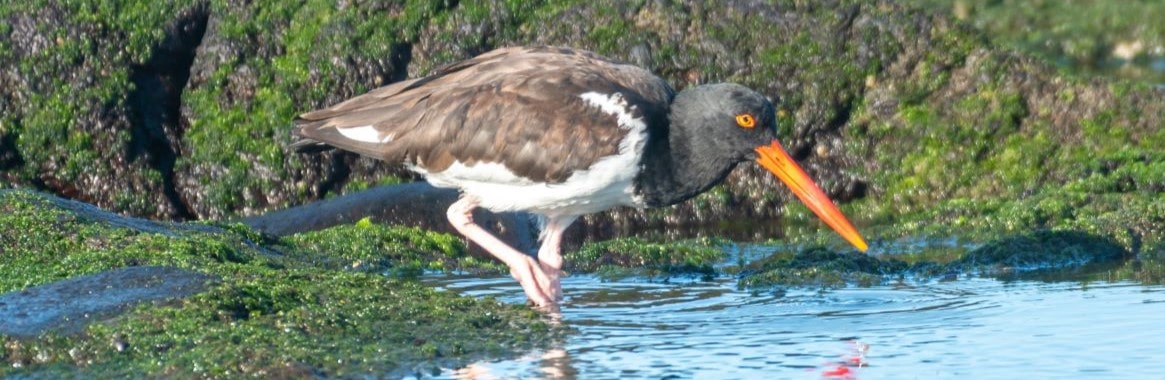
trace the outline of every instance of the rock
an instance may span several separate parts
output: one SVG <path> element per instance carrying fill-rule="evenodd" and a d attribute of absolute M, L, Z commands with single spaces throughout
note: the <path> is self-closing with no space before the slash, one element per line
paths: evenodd
<path fill-rule="evenodd" d="M 291 119 L 298 113 L 339 102 L 348 97 L 405 78 L 405 69 L 412 59 L 410 45 L 391 38 L 400 28 L 389 24 L 391 14 L 401 14 L 403 3 L 359 4 L 341 8 L 305 9 L 311 5 L 289 5 L 272 2 L 228 1 L 225 8 L 213 9 L 207 22 L 205 34 L 192 62 L 190 79 L 185 85 L 186 101 L 181 105 L 182 147 L 175 176 L 175 191 L 198 219 L 219 219 L 233 215 L 247 216 L 316 200 L 342 192 L 351 182 L 375 183 L 385 178 L 410 178 L 409 174 L 399 166 L 339 151 L 323 154 L 295 154 L 281 148 L 288 142 Z M 314 28 L 299 28 L 292 16 L 297 12 L 312 14 Z M 288 111 L 274 114 L 254 110 L 264 104 Z M 256 28 L 242 36 L 234 30 Z M 278 99 L 268 98 L 272 90 L 279 94 Z M 226 128 L 224 123 L 240 125 Z"/>
<path fill-rule="evenodd" d="M 172 237 L 176 236 L 173 229 L 197 229 L 210 228 L 206 226 L 200 226 L 189 224 L 166 224 L 145 219 L 126 216 L 104 210 L 90 204 L 74 200 L 53 196 L 46 196 L 29 191 L 19 190 L 0 190 L 0 196 L 9 196 L 14 195 L 40 199 L 48 203 L 48 206 L 67 212 L 72 215 L 71 218 L 96 221 L 113 227 L 124 228 L 144 232 L 164 235 Z"/>
<path fill-rule="evenodd" d="M 1005 237 L 991 242 L 970 252 L 965 256 L 950 264 L 950 269 L 962 272 L 978 271 L 988 273 L 1005 273 L 1072 268 L 1094 263 L 1108 263 L 1126 260 L 1134 256 L 1110 238 L 1102 237 L 1079 231 L 1049 231 L 1045 230 Z"/>
<path fill-rule="evenodd" d="M 165 38 L 144 38 L 139 33 L 151 33 L 159 37 L 175 31 L 165 23 L 149 17 L 141 18 L 142 25 L 127 26 L 129 33 L 103 28 L 100 22 L 84 22 L 75 19 L 81 5 L 52 2 L 31 6 L 5 3 L 0 32 L 0 104 L 0 180 L 41 189 L 110 209 L 162 218 L 182 218 L 180 205 L 167 198 L 165 146 L 181 143 L 171 139 L 160 129 L 147 131 L 156 117 L 166 117 L 154 111 L 174 97 L 158 95 L 168 90 L 172 96 L 182 86 L 157 87 L 144 51 L 156 47 L 155 52 L 164 53 L 170 45 Z M 175 9 L 166 16 L 170 22 L 185 17 L 187 12 Z M 135 89 L 135 81 L 144 81 Z"/>
<path fill-rule="evenodd" d="M 851 250 L 837 251 L 821 246 L 800 249 L 791 247 L 777 250 L 772 255 L 748 264 L 743 270 L 740 282 L 741 287 L 755 290 L 788 287 L 821 288 L 843 288 L 850 285 L 867 287 L 881 284 L 888 279 L 902 276 L 906 271 L 908 266 L 903 262 L 891 257 L 875 257 Z"/>
<path fill-rule="evenodd" d="M 282 236 L 308 231 L 313 231 L 344 224 L 353 224 L 366 217 L 379 224 L 403 225 L 456 234 L 446 218 L 446 210 L 459 197 L 456 190 L 436 188 L 424 182 L 384 186 L 243 219 L 239 221 L 264 233 Z M 535 252 L 537 248 L 537 233 L 534 229 L 532 216 L 525 213 L 512 213 L 494 214 L 480 208 L 474 215 L 475 221 L 515 248 L 528 252 Z"/>
<path fill-rule="evenodd" d="M 600 272 L 606 277 L 643 276 L 659 277 L 680 276 L 698 276 L 710 279 L 718 273 L 716 266 L 725 260 L 725 241 L 706 238 L 652 242 L 637 238 L 619 238 L 585 245 L 581 250 L 566 253 L 564 270 L 573 273 Z"/>
<path fill-rule="evenodd" d="M 122 268 L 100 273 L 72 278 L 48 284 L 0 295 L 0 320 L 4 321 L 0 326 L 0 334 L 17 337 L 31 338 L 49 332 L 65 335 L 78 333 L 91 323 L 112 318 L 138 304 L 146 302 L 159 302 L 191 296 L 205 290 L 213 277 L 205 274 L 171 267 L 143 266 Z"/>

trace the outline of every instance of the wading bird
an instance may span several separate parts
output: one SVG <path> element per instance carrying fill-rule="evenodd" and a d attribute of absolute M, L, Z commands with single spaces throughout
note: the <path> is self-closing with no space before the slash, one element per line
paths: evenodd
<path fill-rule="evenodd" d="M 438 69 L 431 76 L 394 83 L 329 107 L 300 115 L 295 121 L 293 147 L 303 151 L 334 147 L 391 162 L 401 162 L 437 187 L 460 189 L 461 197 L 448 210 L 448 219 L 456 230 L 506 264 L 532 303 L 542 306 L 554 304 L 561 296 L 561 238 L 565 229 L 580 216 L 620 206 L 661 207 L 684 201 L 719 183 L 740 162 L 755 161 L 779 177 L 808 207 L 859 250 L 865 251 L 866 243 L 850 223 L 777 142 L 774 106 L 766 97 L 743 86 L 728 83 L 695 86 L 678 92 L 650 71 L 588 52 L 557 47 L 502 48 Z M 496 212 L 526 211 L 545 218 L 537 259 L 512 248 L 473 222 L 471 211 L 480 207 Z"/>

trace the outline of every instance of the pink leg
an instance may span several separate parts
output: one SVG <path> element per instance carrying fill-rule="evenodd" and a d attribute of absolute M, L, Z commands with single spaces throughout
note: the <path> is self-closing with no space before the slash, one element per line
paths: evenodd
<path fill-rule="evenodd" d="M 455 229 L 472 241 L 476 243 L 508 266 L 513 277 L 518 280 L 529 299 L 538 306 L 548 306 L 553 304 L 552 289 L 552 282 L 535 259 L 514 249 L 498 239 L 473 221 L 472 212 L 477 206 L 477 200 L 465 195 L 452 205 L 447 212 L 447 216 Z"/>
<path fill-rule="evenodd" d="M 556 217 L 548 217 L 541 236 L 542 244 L 538 253 L 538 260 L 543 270 L 551 281 L 551 287 L 550 296 L 555 300 L 561 300 L 563 295 L 560 281 L 562 272 L 563 260 L 561 253 L 561 241 L 563 233 L 573 222 L 578 216 L 558 216 Z"/>

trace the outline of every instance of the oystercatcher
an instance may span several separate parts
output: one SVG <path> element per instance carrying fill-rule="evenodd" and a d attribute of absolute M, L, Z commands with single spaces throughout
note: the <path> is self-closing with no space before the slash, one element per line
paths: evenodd
<path fill-rule="evenodd" d="M 581 215 L 620 206 L 659 207 L 685 201 L 718 183 L 740 162 L 755 161 L 776 175 L 825 222 L 861 251 L 867 245 L 849 222 L 777 142 L 774 106 L 765 96 L 735 83 L 700 85 L 678 92 L 650 71 L 585 51 L 555 47 L 517 47 L 498 49 L 436 70 L 431 76 L 391 84 L 329 107 L 300 115 L 295 121 L 293 146 L 301 151 L 335 147 L 390 162 L 402 162 L 435 186 L 459 189 L 462 195 L 448 210 L 448 218 L 455 229 L 509 266 L 530 300 L 538 305 L 551 305 L 561 298 L 561 238 L 564 230 Z M 527 211 L 545 218 L 537 260 L 507 245 L 473 222 L 471 211 L 479 206 L 495 212 Z"/>

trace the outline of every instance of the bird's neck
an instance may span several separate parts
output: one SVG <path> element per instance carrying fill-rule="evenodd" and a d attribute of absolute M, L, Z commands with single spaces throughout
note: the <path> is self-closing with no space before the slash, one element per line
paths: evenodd
<path fill-rule="evenodd" d="M 636 179 L 636 191 L 647 207 L 660 207 L 675 204 L 691 198 L 705 191 L 719 182 L 730 172 L 737 162 L 708 147 L 699 145 L 707 138 L 703 136 L 696 136 L 695 130 L 678 125 L 672 119 L 670 128 L 666 125 L 649 132 L 664 135 L 656 138 L 649 138 L 645 149 L 640 172 Z"/>

